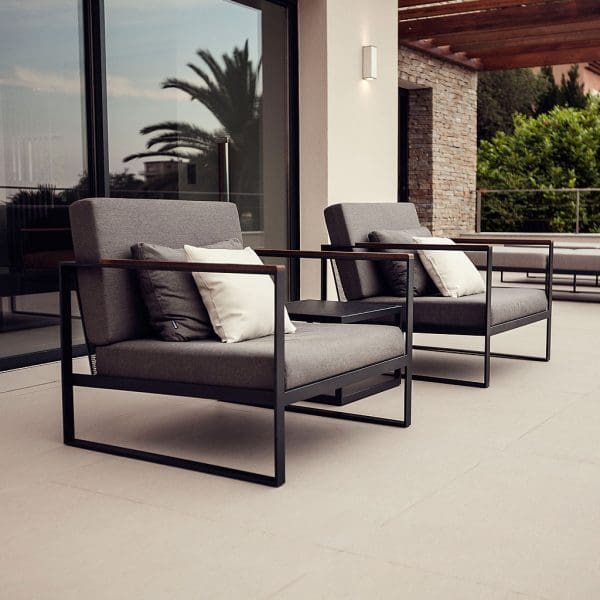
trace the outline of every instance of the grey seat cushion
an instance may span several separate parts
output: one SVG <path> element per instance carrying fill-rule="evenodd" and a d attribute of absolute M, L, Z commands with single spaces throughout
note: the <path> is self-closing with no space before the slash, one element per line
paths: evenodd
<path fill-rule="evenodd" d="M 554 261 L 554 267 L 556 270 L 575 271 L 579 271 L 596 273 L 600 273 L 600 250 L 587 248 L 569 249 L 560 248 L 555 250 Z"/>
<path fill-rule="evenodd" d="M 600 243 L 580 242 L 582 243 L 569 241 L 564 242 L 560 242 L 555 242 L 555 249 L 557 248 L 578 249 L 587 250 L 591 249 L 600 250 Z"/>
<path fill-rule="evenodd" d="M 484 334 L 486 325 L 485 320 L 485 293 L 455 298 L 432 296 L 414 298 L 414 331 L 423 333 L 430 332 L 465 334 Z M 539 289 L 494 287 L 492 293 L 491 316 L 493 325 L 498 325 L 512 320 L 542 312 L 548 309 L 547 299 L 544 291 Z M 390 296 L 377 296 L 364 300 L 372 302 L 384 302 L 397 303 L 398 298 Z"/>
<path fill-rule="evenodd" d="M 527 247 L 502 246 L 493 248 L 493 266 L 498 269 L 505 268 L 540 270 L 546 269 L 548 254 L 548 249 L 541 247 Z M 479 252 L 467 252 L 467 254 L 474 264 L 479 267 L 484 267 L 486 264 L 486 257 L 485 253 Z"/>
<path fill-rule="evenodd" d="M 190 341 L 196 339 L 205 339 L 215 336 L 209 316 L 190 272 L 139 270 L 138 278 L 143 299 L 148 312 L 150 325 L 160 338 L 166 341 Z M 184 248 L 176 249 L 154 244 L 138 243 L 131 248 L 133 258 L 141 260 L 183 262 L 188 262 Z M 238 239 L 231 239 L 204 247 L 216 249 L 241 249 L 242 245 Z"/>
<path fill-rule="evenodd" d="M 225 344 L 213 339 L 182 343 L 148 339 L 129 340 L 97 348 L 96 362 L 98 373 L 103 375 L 162 380 L 209 385 L 220 385 L 253 389 L 273 389 L 273 337 L 269 336 L 234 344 Z M 292 388 L 403 355 L 403 336 L 399 327 L 361 324 L 354 325 L 296 323 L 297 333 L 285 336 L 285 365 L 287 390 Z"/>
<path fill-rule="evenodd" d="M 396 296 L 405 297 L 407 292 L 407 274 L 406 263 L 402 261 L 383 261 L 377 263 L 384 279 L 392 292 Z M 414 244 L 414 237 L 431 237 L 431 232 L 424 227 L 402 230 L 382 230 L 374 231 L 369 234 L 369 241 L 376 243 L 389 244 Z M 417 253 L 413 253 L 415 258 L 414 263 L 414 295 L 418 296 L 435 293 L 437 289 L 423 265 Z M 392 249 L 384 251 L 393 252 L 403 252 L 403 249 Z"/>
<path fill-rule="evenodd" d="M 504 268 L 508 269 L 512 268 L 525 270 L 542 270 L 546 269 L 548 254 L 548 250 L 541 247 L 529 247 L 508 246 L 494 248 L 493 255 L 493 266 L 498 269 Z M 573 248 L 561 246 L 554 249 L 554 269 L 561 271 L 586 271 L 595 273 L 600 272 L 600 250 L 592 247 L 584 247 L 583 245 Z M 481 253 L 467 253 L 474 264 L 481 267 L 485 266 L 485 255 Z"/>

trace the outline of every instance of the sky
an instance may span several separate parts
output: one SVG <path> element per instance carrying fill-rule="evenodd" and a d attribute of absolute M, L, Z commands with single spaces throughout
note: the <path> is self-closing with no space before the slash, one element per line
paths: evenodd
<path fill-rule="evenodd" d="M 189 62 L 200 64 L 196 52 L 199 48 L 211 50 L 216 57 L 249 41 L 251 55 L 256 63 L 260 50 L 260 14 L 257 10 L 225 0 L 105 0 L 108 134 L 110 172 L 128 171 L 139 174 L 143 169 L 141 161 L 123 162 L 123 156 L 144 150 L 144 137 L 139 134 L 141 127 L 165 120 L 183 120 L 211 129 L 218 127 L 214 117 L 198 103 L 177 90 L 160 90 L 160 84 L 166 77 L 178 77 L 198 81 L 197 76 L 185 66 Z M 83 110 L 78 0 L 1 0 L 0 5 L 0 185 L 32 185 L 50 183 L 62 188 L 73 185 L 84 170 Z"/>

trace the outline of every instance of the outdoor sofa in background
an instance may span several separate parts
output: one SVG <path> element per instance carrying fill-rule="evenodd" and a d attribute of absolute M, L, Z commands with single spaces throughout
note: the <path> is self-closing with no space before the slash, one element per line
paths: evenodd
<path fill-rule="evenodd" d="M 578 276 L 595 277 L 595 285 L 598 286 L 600 277 L 600 244 L 568 242 L 554 242 L 554 254 L 553 275 L 572 276 L 572 291 L 577 292 Z M 507 246 L 502 245 L 505 238 L 499 235 L 497 239 L 499 245 L 494 248 L 493 267 L 494 271 L 500 272 L 503 280 L 506 273 L 545 274 L 547 253 L 544 248 L 529 246 L 519 245 L 517 239 L 513 240 L 513 245 Z M 478 267 L 484 267 L 484 261 L 480 255 L 472 254 L 470 257 Z"/>
<path fill-rule="evenodd" d="M 413 349 L 483 356 L 483 379 L 475 381 L 418 374 L 413 376 L 421 380 L 489 388 L 491 357 L 509 358 L 525 360 L 550 361 L 551 352 L 553 242 L 544 240 L 527 241 L 519 240 L 502 240 L 506 244 L 534 244 L 545 248 L 545 256 L 537 258 L 545 276 L 545 289 L 505 287 L 493 286 L 493 240 L 476 239 L 458 239 L 455 246 L 412 244 L 379 244 L 369 242 L 369 233 L 379 230 L 414 230 L 420 227 L 415 205 L 408 203 L 342 203 L 325 208 L 325 217 L 331 244 L 327 249 L 385 250 L 417 252 L 418 248 L 476 253 L 481 257 L 478 268 L 486 273 L 486 293 L 455 298 L 443 297 L 439 294 L 414 297 L 414 332 L 483 337 L 484 351 L 415 345 Z M 397 301 L 375 263 L 348 263 L 336 262 L 335 268 L 339 296 L 349 300 L 362 300 L 380 303 Z M 491 337 L 533 323 L 546 320 L 545 352 L 543 356 L 495 353 L 491 351 Z"/>
<path fill-rule="evenodd" d="M 92 198 L 73 203 L 70 211 L 76 262 L 61 264 L 61 293 L 62 397 L 64 441 L 67 445 L 274 486 L 285 483 L 285 411 L 408 428 L 411 418 L 412 294 L 408 294 L 403 309 L 404 332 L 397 326 L 297 323 L 297 333 L 284 336 L 284 309 L 287 291 L 286 269 L 281 265 L 243 265 L 131 260 L 131 246 L 140 242 L 180 248 L 185 244 L 201 246 L 232 239 L 243 240 L 236 205 L 228 203 L 137 199 Z M 77 438 L 75 434 L 74 386 L 204 398 L 271 409 L 274 419 L 274 475 L 266 475 Z M 139 269 L 268 275 L 274 279 L 275 335 L 226 345 L 216 338 L 185 342 L 168 342 L 157 339 L 150 333 L 136 275 Z M 295 404 L 390 372 L 399 386 L 404 373 L 403 420 L 378 417 Z M 71 356 L 71 290 L 78 291 L 92 374 L 74 374 Z M 264 254 L 292 259 L 379 260 L 386 255 L 270 250 Z M 412 274 L 412 255 L 398 254 L 395 258 L 404 261 Z"/>

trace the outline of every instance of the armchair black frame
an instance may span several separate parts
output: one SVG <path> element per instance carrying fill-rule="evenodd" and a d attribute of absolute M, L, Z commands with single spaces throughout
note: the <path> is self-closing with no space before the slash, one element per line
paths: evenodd
<path fill-rule="evenodd" d="M 429 244 L 406 244 L 360 243 L 349 246 L 322 245 L 322 250 L 333 251 L 363 250 L 380 252 L 394 250 L 416 252 L 420 250 L 440 250 L 485 253 L 485 265 L 477 268 L 486 273 L 485 305 L 485 329 L 482 335 L 468 331 L 453 330 L 451 334 L 484 337 L 484 347 L 483 351 L 423 345 L 414 345 L 412 349 L 423 351 L 478 356 L 483 357 L 483 377 L 481 381 L 476 381 L 419 374 L 413 374 L 413 379 L 417 380 L 473 387 L 488 388 L 490 384 L 491 358 L 498 358 L 544 362 L 549 362 L 551 358 L 553 279 L 554 242 L 550 240 L 512 239 L 485 237 L 470 238 L 463 237 L 452 240 L 456 243 L 451 245 Z M 545 271 L 544 286 L 547 299 L 547 310 L 495 325 L 492 322 L 491 308 L 493 289 L 493 274 L 494 270 L 493 263 L 493 247 L 500 244 L 511 246 L 539 246 L 548 248 L 548 258 Z M 545 355 L 539 356 L 492 352 L 491 347 L 491 338 L 495 335 L 516 329 L 520 327 L 546 320 Z M 444 328 L 419 328 L 415 333 L 448 334 Z M 326 280 L 326 274 L 322 274 L 322 280 Z"/>
<path fill-rule="evenodd" d="M 403 355 L 287 390 L 285 384 L 285 361 L 284 311 L 287 284 L 286 269 L 284 265 L 249 265 L 163 262 L 122 259 L 113 259 L 94 264 L 67 262 L 60 265 L 61 357 L 63 436 L 64 444 L 84 449 L 276 487 L 281 486 L 285 480 L 285 411 L 317 416 L 404 428 L 411 425 L 413 300 L 410 285 L 402 315 L 402 325 L 406 334 Z M 97 374 L 92 356 L 95 350 L 88 344 L 91 374 L 73 373 L 71 312 L 72 292 L 78 292 L 77 273 L 84 269 L 113 269 L 211 272 L 270 275 L 274 281 L 274 373 L 272 389 L 262 390 L 235 387 L 194 384 L 161 380 L 149 380 L 101 375 Z M 274 414 L 274 474 L 269 475 L 77 438 L 75 432 L 74 387 L 82 387 L 141 392 L 210 399 L 256 407 L 272 409 Z M 402 420 L 306 406 L 295 404 L 391 371 L 400 386 L 403 370 L 405 382 L 403 402 L 404 416 Z M 297 260 L 302 258 L 328 260 L 397 260 L 406 262 L 410 281 L 413 276 L 413 256 L 405 253 L 361 253 L 285 250 L 258 250 L 259 255 Z"/>

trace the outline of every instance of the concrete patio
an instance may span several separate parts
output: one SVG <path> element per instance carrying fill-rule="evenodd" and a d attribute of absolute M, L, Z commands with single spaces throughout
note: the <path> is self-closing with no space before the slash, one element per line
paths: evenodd
<path fill-rule="evenodd" d="M 561 599 L 597 599 L 600 586 L 600 380 L 598 376 L 598 304 L 555 302 L 554 356 L 551 364 L 494 360 L 489 391 L 415 382 L 413 426 L 406 431 L 292 414 L 288 416 L 288 482 L 283 488 L 273 489 L 64 447 L 61 443 L 59 370 L 56 363 L 0 374 L 0 597 L 9 599 L 260 598 Z M 89 438 L 216 461 L 246 468 L 259 464 L 270 470 L 271 416 L 260 410 L 202 401 L 82 389 L 76 397 L 79 431 Z M 495 338 L 495 350 L 542 350 L 543 326 L 535 325 Z M 392 415 L 402 395 L 394 390 L 360 402 L 360 408 Z M 446 367 L 476 377 L 461 357 Z M 427 367 L 427 358 L 419 354 L 416 367 Z M 446 357 L 438 356 L 434 366 L 439 369 Z"/>

